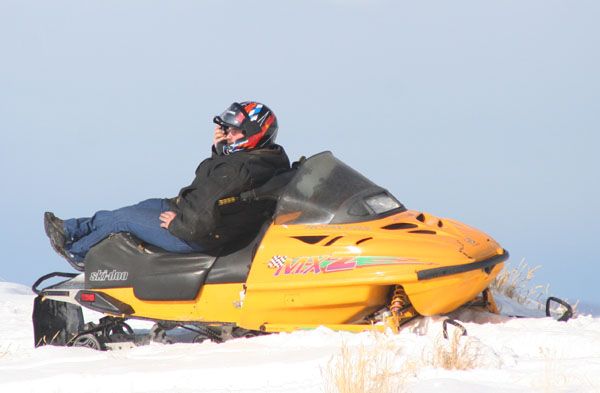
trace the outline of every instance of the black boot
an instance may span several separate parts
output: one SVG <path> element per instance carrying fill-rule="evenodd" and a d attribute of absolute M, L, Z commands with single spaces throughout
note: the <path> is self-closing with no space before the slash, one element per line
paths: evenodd
<path fill-rule="evenodd" d="M 53 248 L 58 252 L 57 248 L 64 248 L 66 243 L 66 238 L 63 225 L 63 221 L 58 218 L 51 212 L 44 212 L 44 228 L 46 234 L 50 240 Z"/>
<path fill-rule="evenodd" d="M 44 212 L 44 226 L 45 232 L 49 239 L 52 247 L 57 253 L 63 257 L 77 270 L 82 271 L 84 267 L 83 263 L 76 261 L 73 257 L 66 249 L 66 235 L 64 229 L 64 222 L 53 214 L 52 212 Z"/>

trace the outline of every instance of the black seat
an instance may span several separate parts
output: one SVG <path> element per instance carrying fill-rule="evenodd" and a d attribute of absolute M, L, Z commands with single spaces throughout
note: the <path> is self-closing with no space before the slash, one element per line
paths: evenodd
<path fill-rule="evenodd" d="M 169 253 L 159 249 L 150 250 L 144 247 L 141 241 L 128 233 L 119 233 L 112 235 L 95 246 L 87 253 L 85 260 L 85 282 L 86 288 L 93 289 L 127 287 L 133 287 L 135 296 L 143 300 L 192 300 L 196 297 L 217 257 L 205 254 L 185 254 Z"/>
<path fill-rule="evenodd" d="M 267 221 L 263 225 L 258 234 L 251 234 L 231 244 L 209 254 L 205 253 L 172 253 L 150 244 L 145 243 L 129 233 L 119 233 L 113 234 L 92 248 L 85 257 L 85 288 L 92 289 L 133 287 L 135 296 L 143 300 L 194 300 L 203 284 L 240 283 L 246 282 L 256 249 L 271 222 Z"/>

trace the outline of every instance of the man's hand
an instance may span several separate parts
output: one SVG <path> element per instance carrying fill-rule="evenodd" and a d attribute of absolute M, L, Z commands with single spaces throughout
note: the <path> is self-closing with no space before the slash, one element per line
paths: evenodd
<path fill-rule="evenodd" d="M 159 217 L 159 218 L 161 222 L 160 226 L 163 228 L 168 229 L 172 221 L 176 216 L 177 215 L 175 212 L 171 211 L 166 211 L 162 213 L 161 213 Z"/>
<path fill-rule="evenodd" d="M 216 149 L 217 144 L 222 141 L 226 141 L 226 135 L 223 131 L 220 126 L 216 125 L 214 132 L 213 143 Z"/>

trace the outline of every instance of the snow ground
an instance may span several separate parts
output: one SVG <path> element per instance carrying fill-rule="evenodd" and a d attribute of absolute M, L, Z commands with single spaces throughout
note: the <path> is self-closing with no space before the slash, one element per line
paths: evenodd
<path fill-rule="evenodd" d="M 34 349 L 31 314 L 34 296 L 28 288 L 19 284 L 0 282 L 0 392 L 84 393 L 89 392 L 181 392 L 332 392 L 334 376 L 346 371 L 344 380 L 358 389 L 365 378 L 361 378 L 360 360 L 364 360 L 377 369 L 372 375 L 366 370 L 367 382 L 383 380 L 367 377 L 387 370 L 392 372 L 384 384 L 393 392 L 600 392 L 600 317 L 580 316 L 565 323 L 546 318 L 510 318 L 471 311 L 460 312 L 456 316 L 468 330 L 468 336 L 460 339 L 460 343 L 470 358 L 474 359 L 476 367 L 466 371 L 449 370 L 432 366 L 432 354 L 450 343 L 441 339 L 442 317 L 425 318 L 404 329 L 399 335 L 366 333 L 356 334 L 335 332 L 322 328 L 317 330 L 233 340 L 222 344 L 207 342 L 200 344 L 178 343 L 170 345 L 156 344 L 112 351 L 101 352 L 83 348 L 45 347 Z M 141 329 L 150 327 L 145 323 L 136 322 L 134 328 Z M 507 299 L 500 299 L 507 311 Z M 381 386 L 371 391 L 384 391 Z"/>

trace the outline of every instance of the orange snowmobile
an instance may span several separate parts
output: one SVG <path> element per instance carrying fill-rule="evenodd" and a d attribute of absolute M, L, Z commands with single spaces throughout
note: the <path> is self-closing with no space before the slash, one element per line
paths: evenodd
<path fill-rule="evenodd" d="M 125 321 L 129 319 L 145 319 L 157 322 L 150 333 L 153 340 L 164 336 L 164 331 L 179 326 L 198 332 L 198 341 L 205 339 L 222 340 L 232 337 L 314 328 L 322 325 L 332 329 L 351 331 L 398 329 L 405 323 L 417 317 L 448 313 L 477 298 L 493 311 L 494 302 L 487 288 L 503 267 L 509 253 L 486 234 L 457 221 L 407 209 L 385 189 L 378 186 L 325 151 L 301 162 L 296 168 L 277 176 L 260 188 L 219 201 L 221 205 L 247 200 L 273 199 L 274 213 L 259 233 L 243 241 L 208 254 L 174 254 L 143 243 L 126 233 L 114 234 L 91 249 L 85 259 L 83 273 L 52 273 L 40 278 L 33 286 L 37 294 L 33 316 L 36 346 L 48 344 L 87 346 L 102 349 L 114 342 L 134 339 L 133 331 Z M 106 314 L 98 323 L 84 324 L 81 306 Z M 38 286 L 47 279 L 56 276 L 69 278 L 40 290 Z"/>

